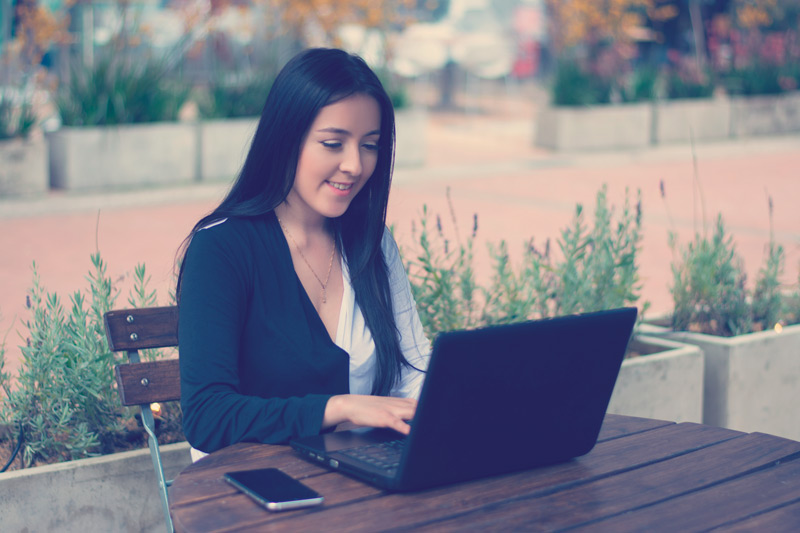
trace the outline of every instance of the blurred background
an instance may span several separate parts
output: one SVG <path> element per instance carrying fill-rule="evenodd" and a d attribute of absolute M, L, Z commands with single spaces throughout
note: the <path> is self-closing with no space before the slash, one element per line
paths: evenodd
<path fill-rule="evenodd" d="M 418 104 L 448 109 L 458 105 L 458 94 L 478 86 L 479 80 L 498 80 L 507 85 L 534 80 L 557 88 L 551 100 L 557 105 L 581 105 L 727 94 L 773 94 L 795 90 L 800 79 L 800 43 L 798 39 L 798 2 L 791 0 L 409 0 L 172 0 L 166 1 L 0 0 L 0 88 L 4 102 L 33 107 L 45 130 L 61 126 L 141 122 L 172 119 L 190 103 L 205 116 L 243 116 L 257 114 L 262 94 L 246 89 L 266 85 L 285 61 L 306 46 L 338 46 L 358 53 L 385 76 L 401 99 L 413 97 Z M 425 87 L 408 96 L 409 87 Z M 134 83 L 144 76 L 154 83 Z M 231 103 L 232 92 L 244 98 Z"/>
<path fill-rule="evenodd" d="M 771 329 L 793 342 L 788 351 L 794 371 L 775 364 L 765 389 L 745 398 L 754 406 L 784 385 L 796 396 L 779 396 L 774 411 L 797 405 L 797 325 L 800 321 L 800 51 L 800 2 L 793 0 L 0 0 L 0 468 L 24 443 L 18 468 L 117 450 L 121 423 L 135 424 L 119 407 L 111 367 L 122 355 L 109 354 L 101 319 L 106 309 L 174 304 L 175 272 L 180 246 L 197 220 L 218 205 L 241 166 L 272 80 L 286 61 L 306 46 L 337 46 L 362 55 L 383 80 L 397 111 L 396 163 L 387 219 L 400 246 L 424 326 L 430 335 L 443 330 L 632 305 L 672 328 L 730 336 Z M 660 397 L 653 382 L 671 391 L 662 404 L 672 406 L 691 396 L 698 401 L 691 415 L 635 410 L 636 416 L 701 421 L 702 382 L 688 395 L 684 386 L 703 379 L 698 371 L 670 382 L 658 374 L 631 397 L 637 409 Z M 796 437 L 797 414 L 788 410 L 786 427 L 735 426 Z M 179 428 L 178 417 L 167 413 L 163 428 Z"/>
<path fill-rule="evenodd" d="M 84 284 L 92 253 L 102 252 L 109 274 L 122 288 L 134 282 L 134 265 L 146 263 L 161 303 L 169 303 L 176 251 L 194 222 L 217 203 L 240 167 L 268 89 L 281 66 L 298 51 L 309 46 L 337 46 L 359 54 L 381 75 L 398 111 L 397 164 L 389 216 L 399 241 L 411 251 L 424 204 L 443 218 L 450 243 L 464 243 L 475 216 L 480 220 L 474 271 L 488 281 L 495 265 L 484 244 L 506 240 L 512 260 L 557 238 L 580 208 L 590 214 L 601 186 L 618 214 L 628 199 L 641 215 L 640 251 L 631 283 L 654 314 L 671 312 L 671 265 L 680 249 L 671 245 L 711 231 L 717 214 L 722 214 L 745 262 L 743 272 L 753 281 L 764 263 L 768 246 L 781 245 L 781 287 L 797 287 L 800 258 L 800 215 L 796 209 L 800 123 L 800 4 L 795 0 L 85 0 L 0 0 L 0 340 L 7 339 L 9 369 L 15 367 L 33 279 L 66 299 Z"/>

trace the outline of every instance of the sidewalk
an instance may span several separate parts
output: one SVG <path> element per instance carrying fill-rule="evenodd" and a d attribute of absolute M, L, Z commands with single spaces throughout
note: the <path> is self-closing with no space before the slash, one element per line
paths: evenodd
<path fill-rule="evenodd" d="M 727 141 L 696 146 L 696 155 L 703 202 L 695 194 L 691 146 L 685 145 L 662 147 L 635 152 L 579 154 L 555 154 L 533 147 L 532 111 L 527 107 L 516 113 L 509 107 L 491 114 L 429 114 L 427 165 L 414 169 L 396 169 L 388 217 L 400 243 L 410 244 L 412 220 L 418 220 L 424 203 L 433 214 L 441 214 L 446 233 L 451 226 L 446 194 L 448 187 L 462 235 L 471 229 L 473 213 L 477 213 L 479 222 L 476 268 L 480 277 L 488 275 L 490 265 L 484 242 L 508 241 L 513 258 L 520 256 L 524 243 L 533 238 L 538 244 L 557 237 L 573 216 L 576 203 L 583 203 L 590 216 L 598 188 L 607 183 L 609 203 L 621 209 L 627 187 L 635 204 L 635 191 L 641 189 L 644 233 L 640 269 L 644 300 L 651 302 L 651 315 L 667 312 L 672 307 L 669 293 L 671 252 L 667 244 L 668 231 L 675 231 L 684 244 L 702 227 L 703 211 L 710 227 L 721 212 L 743 258 L 751 283 L 764 260 L 764 249 L 770 234 L 767 195 L 774 200 L 774 238 L 786 248 L 786 283 L 797 283 L 800 260 L 800 136 Z M 16 346 L 24 342 L 16 333 L 28 317 L 24 301 L 32 279 L 32 264 L 35 260 L 43 287 L 59 293 L 65 306 L 72 291 L 85 288 L 91 253 L 100 250 L 112 279 L 131 276 L 136 263 L 145 263 L 162 303 L 167 302 L 176 250 L 196 220 L 215 206 L 228 186 L 218 183 L 169 188 L 95 194 L 52 193 L 44 198 L 0 200 L 0 341 L 7 332 L 8 369 L 13 375 L 19 356 Z M 123 282 L 117 306 L 126 306 L 127 285 Z M 667 198 L 661 199 L 659 183 L 663 180 Z"/>

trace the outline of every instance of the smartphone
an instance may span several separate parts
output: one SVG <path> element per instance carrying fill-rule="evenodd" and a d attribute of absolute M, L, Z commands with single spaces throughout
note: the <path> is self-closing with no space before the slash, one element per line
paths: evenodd
<path fill-rule="evenodd" d="M 295 509 L 317 505 L 323 503 L 323 497 L 319 494 L 299 481 L 293 478 L 276 468 L 258 469 L 224 473 L 224 479 L 231 484 L 254 499 L 270 511 L 279 511 Z"/>

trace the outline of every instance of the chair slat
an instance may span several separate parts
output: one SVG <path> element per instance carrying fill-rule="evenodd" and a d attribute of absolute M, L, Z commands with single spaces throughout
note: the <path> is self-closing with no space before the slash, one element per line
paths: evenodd
<path fill-rule="evenodd" d="M 178 359 L 166 359 L 161 361 L 116 365 L 115 373 L 122 404 L 127 406 L 160 402 L 175 401 L 180 399 L 180 372 Z"/>
<path fill-rule="evenodd" d="M 105 325 L 109 346 L 112 351 L 135 350 L 173 346 L 178 344 L 177 332 L 178 328 L 178 307 L 172 306 L 170 307 L 159 307 L 110 311 L 105 314 Z"/>

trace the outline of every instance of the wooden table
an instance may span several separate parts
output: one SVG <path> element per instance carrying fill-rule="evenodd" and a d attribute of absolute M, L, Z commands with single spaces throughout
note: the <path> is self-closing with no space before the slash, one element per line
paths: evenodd
<path fill-rule="evenodd" d="M 555 530 L 572 527 L 579 531 L 703 531 L 716 528 L 726 531 L 800 531 L 800 443 L 766 434 L 750 434 L 692 423 L 676 423 L 615 415 L 607 415 L 597 446 L 589 454 L 566 463 L 409 494 L 392 494 L 305 461 L 287 447 L 244 443 L 222 449 L 183 470 L 170 489 L 172 513 L 177 531 L 253 530 L 258 531 L 382 531 L 400 529 L 419 531 Z M 268 512 L 222 480 L 225 471 L 276 466 L 321 493 L 326 498 L 322 507 L 277 513 Z"/>

